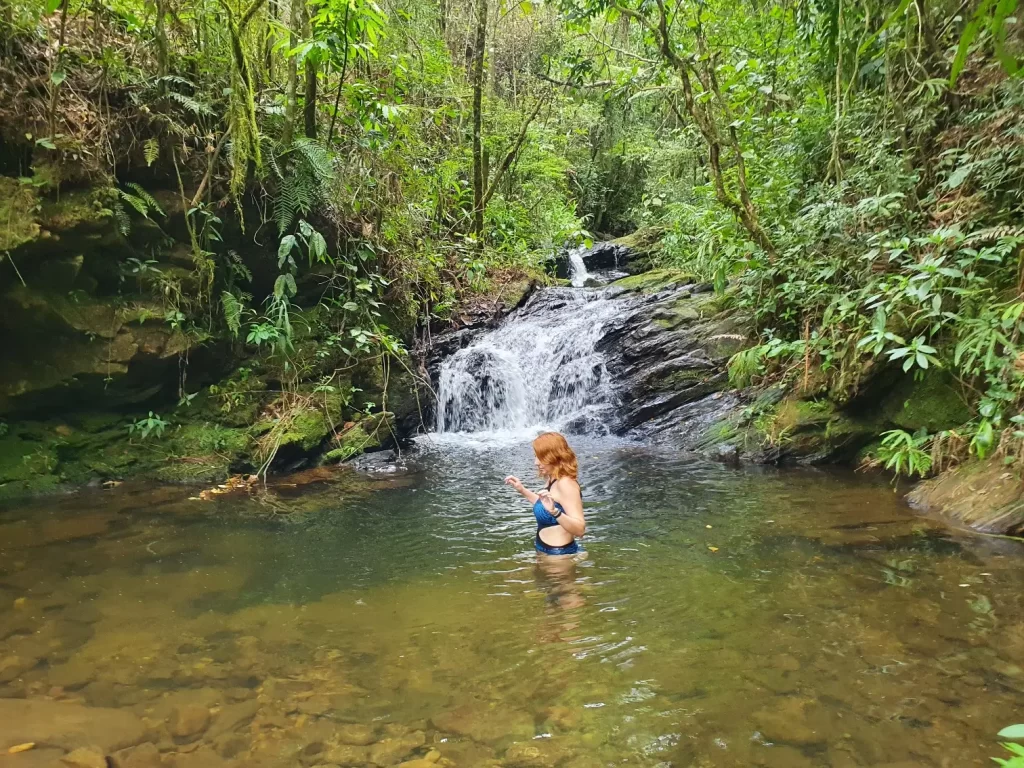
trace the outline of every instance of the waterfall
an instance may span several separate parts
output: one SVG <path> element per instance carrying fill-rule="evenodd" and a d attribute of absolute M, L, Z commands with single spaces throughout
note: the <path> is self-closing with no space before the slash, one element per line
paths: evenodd
<path fill-rule="evenodd" d="M 573 288 L 550 288 L 536 292 L 526 305 L 505 319 L 498 328 L 481 334 L 469 345 L 443 361 L 439 372 L 437 422 L 437 432 L 498 432 L 548 428 L 569 432 L 606 432 L 615 398 L 604 357 L 596 348 L 608 320 L 622 311 L 623 301 L 608 298 L 604 293 Z"/>
<path fill-rule="evenodd" d="M 583 255 L 588 252 L 587 246 L 580 246 L 570 250 L 568 254 L 570 270 L 570 277 L 571 285 L 575 287 L 583 287 L 590 276 L 583 258 Z"/>

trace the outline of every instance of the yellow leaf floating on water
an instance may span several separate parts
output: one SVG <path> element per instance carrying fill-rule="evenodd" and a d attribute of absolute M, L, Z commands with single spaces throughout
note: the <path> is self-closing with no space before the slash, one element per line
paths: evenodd
<path fill-rule="evenodd" d="M 715 552 L 717 552 L 719 548 L 714 546 L 708 546 L 708 550 L 714 553 Z"/>
<path fill-rule="evenodd" d="M 22 608 L 26 605 L 27 599 L 24 597 L 20 597 L 14 600 L 14 608 Z"/>
<path fill-rule="evenodd" d="M 15 754 L 28 751 L 35 747 L 35 742 L 29 742 L 10 747 L 8 750 L 8 754 Z"/>

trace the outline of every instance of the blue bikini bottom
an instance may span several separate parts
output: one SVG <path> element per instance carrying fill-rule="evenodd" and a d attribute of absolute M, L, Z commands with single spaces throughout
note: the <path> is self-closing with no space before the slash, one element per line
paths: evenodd
<path fill-rule="evenodd" d="M 538 533 L 535 539 L 535 549 L 540 553 L 553 556 L 560 555 L 570 555 L 577 554 L 581 548 L 576 540 L 567 545 L 558 547 L 548 545 L 541 540 Z"/>

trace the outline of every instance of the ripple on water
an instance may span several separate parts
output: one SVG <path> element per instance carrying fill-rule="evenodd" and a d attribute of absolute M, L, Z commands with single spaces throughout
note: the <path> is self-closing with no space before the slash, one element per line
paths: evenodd
<path fill-rule="evenodd" d="M 216 765 L 227 758 L 271 765 L 351 760 L 388 765 L 427 755 L 462 766 L 508 765 L 767 766 L 981 765 L 998 752 L 993 733 L 1024 706 L 1024 609 L 1021 553 L 974 539 L 955 540 L 908 513 L 887 486 L 853 476 L 815 472 L 747 474 L 627 443 L 589 439 L 577 441 L 590 523 L 583 560 L 539 561 L 530 548 L 535 525 L 527 507 L 500 482 L 506 474 L 532 475 L 528 442 L 472 445 L 450 437 L 419 450 L 408 482 L 366 492 L 329 484 L 279 501 L 296 509 L 289 524 L 255 512 L 255 502 L 236 498 L 205 505 L 157 489 L 151 506 L 143 489 L 90 493 L 5 510 L 0 517 L 0 697 L 62 700 L 69 706 L 114 707 L 148 719 L 159 750 L 180 754 L 178 765 Z"/>

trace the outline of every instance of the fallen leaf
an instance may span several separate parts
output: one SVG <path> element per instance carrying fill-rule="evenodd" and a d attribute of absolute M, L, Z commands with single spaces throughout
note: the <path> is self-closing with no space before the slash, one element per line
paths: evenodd
<path fill-rule="evenodd" d="M 712 552 L 716 552 L 718 551 L 718 547 L 712 546 L 708 546 L 708 550 L 709 550 Z"/>
<path fill-rule="evenodd" d="M 14 608 L 22 608 L 26 605 L 27 599 L 24 597 L 20 597 L 14 600 Z"/>
<path fill-rule="evenodd" d="M 35 747 L 35 742 L 27 742 L 29 743 L 24 743 L 13 746 L 8 749 L 8 754 L 15 754 L 28 751 Z"/>
<path fill-rule="evenodd" d="M 712 529 L 713 526 L 709 524 L 708 523 L 705 527 L 708 529 Z"/>

